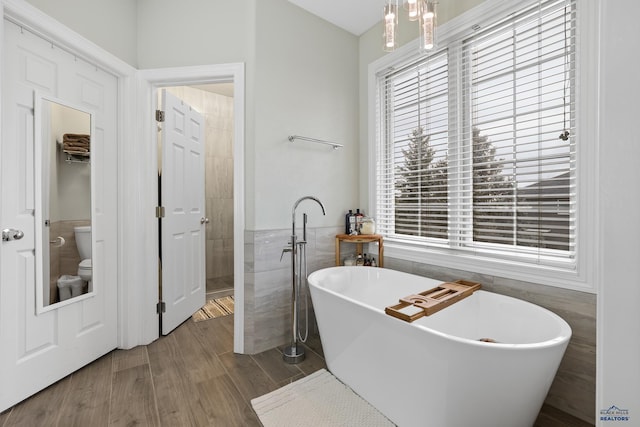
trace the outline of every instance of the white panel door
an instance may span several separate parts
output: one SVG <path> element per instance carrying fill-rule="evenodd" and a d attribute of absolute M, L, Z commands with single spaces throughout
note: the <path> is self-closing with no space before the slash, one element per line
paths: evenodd
<path fill-rule="evenodd" d="M 0 242 L 0 412 L 64 377 L 115 348 L 117 344 L 117 174 L 117 78 L 83 61 L 12 23 L 5 20 L 2 65 L 2 138 L 0 142 L 0 229 L 12 228 L 22 230 L 23 239 Z M 94 175 L 93 208 L 93 278 L 95 295 L 37 314 L 36 309 L 36 258 L 42 255 L 36 252 L 36 227 L 43 225 L 35 223 L 34 96 L 35 90 L 94 112 L 94 133 L 92 137 L 92 170 Z"/>
<path fill-rule="evenodd" d="M 165 210 L 165 216 L 162 220 L 161 235 L 162 250 L 161 254 L 162 274 L 161 295 L 165 305 L 165 311 L 162 315 L 162 334 L 166 335 L 203 306 L 206 298 L 205 255 L 205 228 L 204 130 L 205 123 L 202 115 L 166 90 L 162 90 L 162 109 L 165 115 L 165 121 L 162 126 L 162 144 L 161 203 Z"/>

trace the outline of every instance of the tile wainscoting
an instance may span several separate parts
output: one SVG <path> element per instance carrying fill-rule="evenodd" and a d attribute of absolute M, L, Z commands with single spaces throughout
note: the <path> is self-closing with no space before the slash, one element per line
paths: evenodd
<path fill-rule="evenodd" d="M 280 230 L 245 231 L 245 352 L 252 354 L 259 353 L 268 349 L 290 343 L 291 329 L 291 253 L 281 253 L 287 247 L 291 236 L 291 229 Z M 335 265 L 335 235 L 344 231 L 340 227 L 307 228 L 307 262 L 309 274 L 316 270 Z M 314 317 L 310 315 L 310 327 L 315 327 Z M 300 228 L 297 235 L 300 240 L 302 232 Z"/>

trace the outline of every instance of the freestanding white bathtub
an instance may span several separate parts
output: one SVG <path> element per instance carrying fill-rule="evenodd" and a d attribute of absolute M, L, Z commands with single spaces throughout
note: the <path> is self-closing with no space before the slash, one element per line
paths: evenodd
<path fill-rule="evenodd" d="M 438 286 L 440 281 L 382 268 L 358 267 L 334 267 L 313 272 L 308 279 L 327 367 L 334 375 L 400 427 L 531 427 L 534 423 L 554 377 L 571 335 L 571 328 L 562 318 L 539 306 L 517 299 L 481 290 L 466 298 L 436 313 L 409 323 L 385 314 L 385 307 L 398 303 L 399 298 Z M 477 341 L 485 338 L 494 339 L 497 343 Z"/>

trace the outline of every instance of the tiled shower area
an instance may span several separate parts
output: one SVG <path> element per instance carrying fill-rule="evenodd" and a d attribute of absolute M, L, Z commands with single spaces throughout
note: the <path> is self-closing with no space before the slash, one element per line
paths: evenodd
<path fill-rule="evenodd" d="M 203 86 L 167 88 L 169 91 L 204 115 L 206 121 L 205 200 L 206 217 L 210 219 L 206 227 L 206 264 L 207 294 L 232 293 L 233 287 L 233 158 L 234 137 L 233 132 L 233 97 L 227 88 L 232 85 L 222 84 L 212 84 Z"/>

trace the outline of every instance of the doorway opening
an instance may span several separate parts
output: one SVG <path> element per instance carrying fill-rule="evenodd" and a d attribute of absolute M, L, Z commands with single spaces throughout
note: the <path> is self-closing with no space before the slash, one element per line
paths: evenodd
<path fill-rule="evenodd" d="M 157 110 L 158 92 L 169 87 L 193 87 L 212 84 L 229 83 L 233 88 L 233 223 L 233 292 L 235 301 L 233 321 L 234 353 L 244 353 L 244 251 L 245 206 L 244 197 L 245 95 L 244 63 L 234 63 L 177 68 L 140 70 L 138 74 L 139 78 L 145 83 L 142 87 L 143 95 L 148 101 L 148 109 L 144 116 L 148 123 L 144 128 L 142 139 L 152 144 L 148 148 L 150 154 L 157 151 L 157 126 L 155 110 Z M 162 308 L 163 300 L 158 303 L 158 281 L 149 281 L 145 288 L 148 296 L 153 298 L 154 312 L 147 312 L 146 318 L 149 325 L 157 322 L 157 310 Z M 157 193 L 148 193 L 143 196 L 147 205 L 157 207 Z M 158 277 L 161 272 L 158 267 L 149 263 L 146 270 L 150 277 Z M 152 175 L 146 175 L 149 185 L 157 186 L 157 167 Z M 167 262 L 175 261 L 175 257 L 168 256 L 163 248 L 163 270 L 167 267 Z M 156 339 L 159 335 L 157 330 L 148 330 L 149 339 Z M 156 244 L 160 244 L 160 235 L 156 232 Z M 161 164 L 156 154 L 157 165 Z M 162 286 L 166 288 L 170 284 L 166 283 Z M 146 304 L 152 304 L 148 298 Z M 204 295 L 201 300 L 207 301 Z M 167 309 L 170 304 L 166 301 Z"/>
<path fill-rule="evenodd" d="M 224 300 L 225 314 L 233 313 L 234 274 L 234 191 L 233 180 L 234 158 L 234 103 L 232 82 L 185 86 L 167 86 L 157 90 L 156 95 L 159 113 L 156 119 L 158 123 L 158 206 L 162 206 L 159 220 L 161 277 L 159 281 L 159 332 L 165 335 L 191 316 L 197 321 L 208 317 L 216 303 Z"/>

